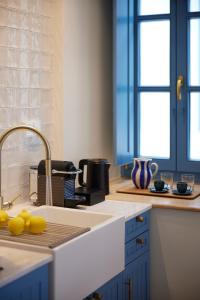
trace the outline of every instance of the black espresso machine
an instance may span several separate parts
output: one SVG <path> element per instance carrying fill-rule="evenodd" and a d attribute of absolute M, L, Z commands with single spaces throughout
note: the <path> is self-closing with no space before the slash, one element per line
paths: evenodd
<path fill-rule="evenodd" d="M 80 187 L 76 188 L 75 193 L 75 194 L 79 196 L 83 196 L 86 198 L 85 205 L 93 205 L 105 200 L 105 195 L 109 194 L 109 173 L 110 163 L 105 159 L 83 159 L 79 161 L 79 168 L 82 172 L 78 174 L 78 182 L 80 186 Z M 85 177 L 86 179 L 83 178 Z"/>
<path fill-rule="evenodd" d="M 75 207 L 79 204 L 84 205 L 92 205 L 96 204 L 105 200 L 105 195 L 109 194 L 109 171 L 110 163 L 105 159 L 82 159 L 79 163 L 79 169 L 76 169 L 73 163 L 69 161 L 64 161 L 52 160 L 52 187 L 53 205 L 57 206 L 68 207 Z M 45 162 L 43 159 L 39 164 L 38 169 L 37 192 L 38 201 L 38 205 L 42 205 L 45 204 L 46 187 L 45 168 Z M 76 175 L 78 175 L 78 182 L 80 187 L 75 188 L 75 183 Z"/>

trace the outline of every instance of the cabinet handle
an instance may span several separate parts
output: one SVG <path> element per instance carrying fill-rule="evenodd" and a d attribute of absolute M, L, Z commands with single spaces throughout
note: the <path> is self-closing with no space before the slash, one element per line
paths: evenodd
<path fill-rule="evenodd" d="M 128 300 L 133 300 L 133 283 L 131 278 L 129 278 L 125 284 L 128 286 Z"/>
<path fill-rule="evenodd" d="M 145 242 L 144 239 L 140 238 L 137 238 L 136 241 L 137 244 L 144 245 Z"/>
<path fill-rule="evenodd" d="M 142 216 L 137 216 L 136 218 L 136 222 L 144 222 L 144 217 Z"/>
<path fill-rule="evenodd" d="M 103 298 L 100 293 L 95 292 L 93 295 L 91 300 L 102 300 Z"/>

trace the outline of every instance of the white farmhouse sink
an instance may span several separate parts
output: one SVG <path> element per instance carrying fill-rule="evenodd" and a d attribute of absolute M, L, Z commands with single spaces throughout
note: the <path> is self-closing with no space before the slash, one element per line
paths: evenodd
<path fill-rule="evenodd" d="M 35 215 L 40 215 L 44 216 L 47 221 L 67 225 L 82 227 L 93 227 L 99 225 L 113 217 L 109 214 L 98 213 L 94 213 L 72 209 L 48 206 L 41 206 L 39 207 L 33 211 L 31 213 Z"/>
<path fill-rule="evenodd" d="M 52 250 L 54 257 L 52 269 L 50 271 L 52 275 L 50 285 L 52 289 L 50 293 L 51 300 L 81 300 L 120 272 L 124 269 L 124 227 L 125 221 L 123 216 L 114 216 L 101 213 L 83 211 L 65 208 L 42 206 L 30 212 L 35 215 L 40 215 L 45 217 L 47 221 L 62 224 L 83 227 L 90 227 L 91 230 L 57 247 Z"/>

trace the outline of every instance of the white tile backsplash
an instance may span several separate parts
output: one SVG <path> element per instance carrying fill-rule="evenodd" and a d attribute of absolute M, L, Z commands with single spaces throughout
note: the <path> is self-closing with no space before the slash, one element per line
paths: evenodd
<path fill-rule="evenodd" d="M 52 129 L 53 125 L 52 110 L 53 105 L 52 88 L 52 60 L 53 48 L 51 26 L 51 1 L 46 0 L 0 1 L 0 117 L 0 132 L 10 127 L 22 124 L 34 126 L 43 132 L 52 145 L 53 141 Z M 23 197 L 28 197 L 29 166 L 33 164 L 38 164 L 40 160 L 44 158 L 45 153 L 41 141 L 33 133 L 17 132 L 8 137 L 3 146 L 2 157 L 2 191 L 5 200 L 9 200 L 21 193 Z"/>

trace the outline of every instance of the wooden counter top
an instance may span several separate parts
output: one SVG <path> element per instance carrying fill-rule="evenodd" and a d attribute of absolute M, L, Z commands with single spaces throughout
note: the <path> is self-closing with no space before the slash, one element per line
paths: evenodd
<path fill-rule="evenodd" d="M 120 179 L 111 180 L 110 183 L 110 194 L 106 196 L 107 201 L 108 200 L 124 201 L 133 202 L 141 202 L 153 204 L 152 205 L 153 208 L 164 208 L 190 211 L 199 212 L 200 212 L 200 197 L 197 198 L 193 200 L 188 200 L 164 197 L 150 196 L 125 194 L 116 192 L 117 189 L 128 186 L 132 183 L 132 182 L 133 181 L 122 178 L 118 178 Z"/>

